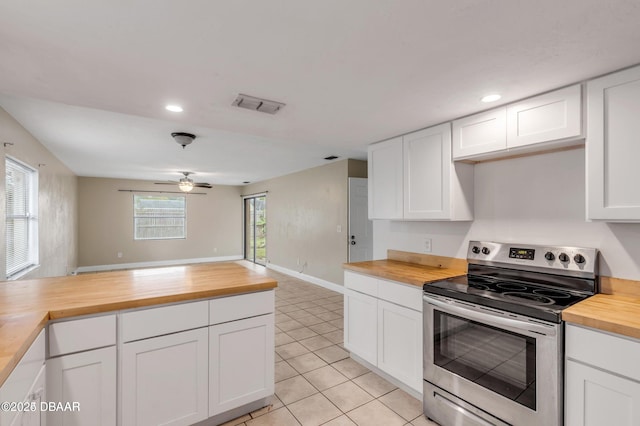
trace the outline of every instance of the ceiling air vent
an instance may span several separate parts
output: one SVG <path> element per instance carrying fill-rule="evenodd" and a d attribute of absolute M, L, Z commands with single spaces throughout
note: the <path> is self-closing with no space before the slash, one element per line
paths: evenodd
<path fill-rule="evenodd" d="M 261 112 L 272 114 L 274 114 L 280 110 L 286 104 L 278 102 L 254 97 L 242 94 L 239 94 L 235 100 L 232 105 L 238 107 Z"/>

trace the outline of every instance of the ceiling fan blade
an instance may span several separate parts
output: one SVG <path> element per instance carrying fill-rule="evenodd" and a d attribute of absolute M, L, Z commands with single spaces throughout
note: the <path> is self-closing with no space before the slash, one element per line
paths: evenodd
<path fill-rule="evenodd" d="M 200 182 L 196 183 L 194 183 L 194 186 L 197 187 L 208 188 L 212 188 L 212 185 L 208 183 Z"/>
<path fill-rule="evenodd" d="M 154 182 L 155 184 L 172 185 L 176 185 L 180 183 L 176 181 L 167 181 L 165 182 Z"/>

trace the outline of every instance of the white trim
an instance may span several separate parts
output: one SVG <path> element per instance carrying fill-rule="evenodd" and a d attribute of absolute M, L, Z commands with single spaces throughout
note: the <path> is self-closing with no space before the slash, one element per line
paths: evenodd
<path fill-rule="evenodd" d="M 344 293 L 344 286 L 299 272 L 293 270 L 269 263 L 266 266 L 266 267 L 282 273 L 311 283 L 328 289 L 342 294 Z"/>
<path fill-rule="evenodd" d="M 242 255 L 234 255 L 232 256 L 226 256 L 202 258 L 183 259 L 159 261 L 140 262 L 105 265 L 84 266 L 76 268 L 73 274 L 88 272 L 93 272 L 140 268 L 170 266 L 203 263 L 231 261 L 241 260 L 243 259 Z"/>

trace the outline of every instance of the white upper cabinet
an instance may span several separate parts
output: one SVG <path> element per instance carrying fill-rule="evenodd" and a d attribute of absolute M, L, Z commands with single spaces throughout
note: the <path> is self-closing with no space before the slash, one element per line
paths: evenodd
<path fill-rule="evenodd" d="M 453 160 L 477 160 L 497 158 L 515 154 L 547 150 L 576 144 L 583 136 L 581 85 L 578 84 L 524 100 L 513 104 L 453 121 Z"/>
<path fill-rule="evenodd" d="M 473 166 L 468 164 L 453 164 L 451 157 L 451 129 L 450 122 L 369 146 L 369 210 L 371 219 L 440 220 L 473 220 Z"/>
<path fill-rule="evenodd" d="M 447 123 L 403 136 L 403 196 L 404 202 L 403 215 L 404 219 L 472 220 L 473 216 L 472 208 L 473 202 L 473 171 L 472 166 L 464 164 L 454 165 L 451 159 L 451 123 Z"/>
<path fill-rule="evenodd" d="M 638 140 L 640 133 L 640 66 L 589 81 L 587 85 L 587 136 L 586 147 L 587 219 L 631 222 L 640 221 L 640 168 L 637 163 L 640 156 L 640 144 Z"/>
<path fill-rule="evenodd" d="M 507 107 L 507 147 L 511 148 L 571 138 L 578 138 L 582 136 L 581 91 L 580 84 L 569 87 L 522 101 Z"/>
<path fill-rule="evenodd" d="M 506 149 L 506 108 L 499 108 L 497 109 L 467 117 L 453 121 L 453 158 L 458 159 L 471 157 L 479 154 L 483 154 L 502 150 Z"/>
<path fill-rule="evenodd" d="M 402 170 L 402 137 L 398 137 L 386 141 L 370 145 L 368 149 L 369 206 L 369 219 L 402 219 L 403 195 L 402 187 L 403 183 Z"/>

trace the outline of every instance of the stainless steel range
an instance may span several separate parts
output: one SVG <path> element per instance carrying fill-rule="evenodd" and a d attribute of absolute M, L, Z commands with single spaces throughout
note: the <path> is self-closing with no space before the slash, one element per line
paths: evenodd
<path fill-rule="evenodd" d="M 597 293 L 597 249 L 470 241 L 468 252 L 468 275 L 424 285 L 424 386 L 423 403 L 425 415 L 444 426 L 455 425 L 563 425 L 563 325 L 561 319 L 561 310 Z"/>

